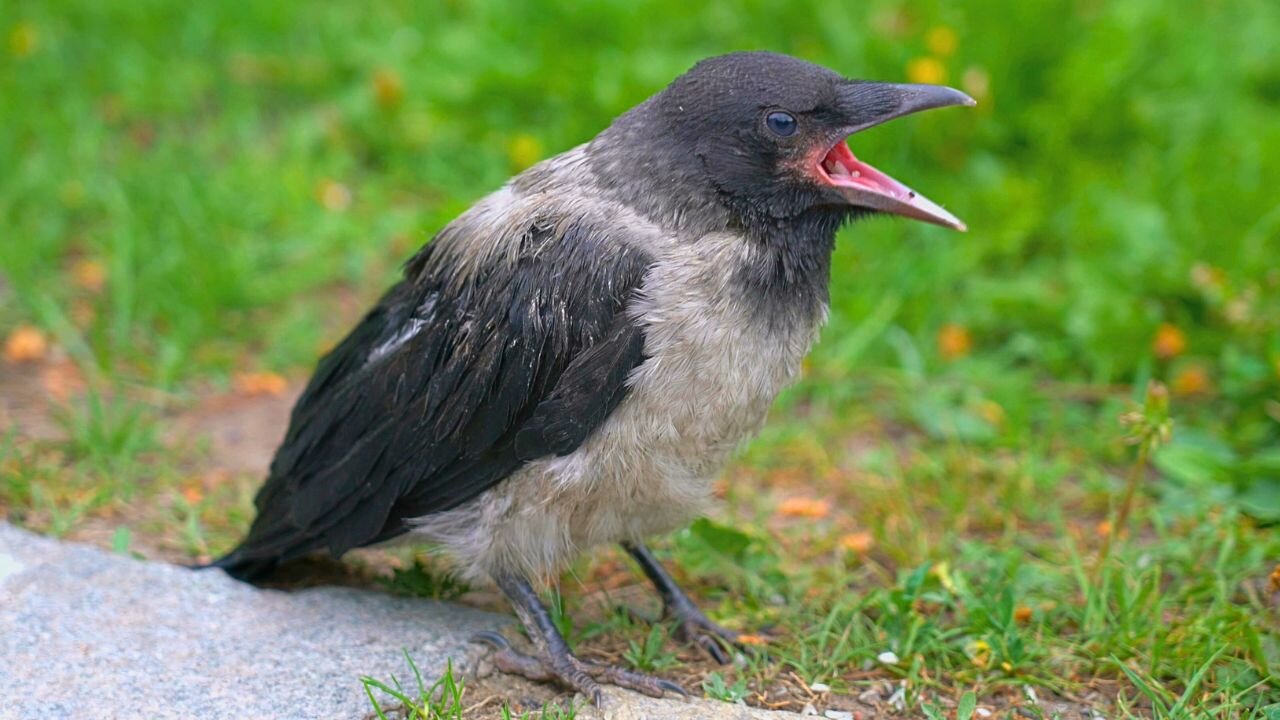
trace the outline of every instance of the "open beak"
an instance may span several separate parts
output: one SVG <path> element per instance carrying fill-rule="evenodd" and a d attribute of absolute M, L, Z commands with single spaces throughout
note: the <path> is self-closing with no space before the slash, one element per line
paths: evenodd
<path fill-rule="evenodd" d="M 839 193 L 849 204 L 924 221 L 961 231 L 968 229 L 964 223 L 946 210 L 900 182 L 855 157 L 843 138 L 815 159 L 816 169 L 819 179 Z M 943 86 L 860 82 L 851 82 L 841 90 L 841 103 L 852 122 L 844 131 L 849 135 L 899 117 L 928 109 L 957 105 L 972 106 L 977 103 L 963 92 Z"/>

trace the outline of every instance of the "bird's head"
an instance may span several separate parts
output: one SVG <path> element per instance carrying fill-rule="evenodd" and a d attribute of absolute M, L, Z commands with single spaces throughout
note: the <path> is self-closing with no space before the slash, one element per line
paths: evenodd
<path fill-rule="evenodd" d="M 648 171 L 676 170 L 679 183 L 714 186 L 716 198 L 749 225 L 784 223 L 815 215 L 846 218 L 875 213 L 891 213 L 964 231 L 965 225 L 956 217 L 902 183 L 855 157 L 845 140 L 850 135 L 901 116 L 928 109 L 954 105 L 973 105 L 975 101 L 960 91 L 941 86 L 881 83 L 847 79 L 828 69 L 793 57 L 765 52 L 742 52 L 704 59 L 637 110 L 649 131 L 657 133 L 644 144 L 661 152 L 661 158 Z"/>

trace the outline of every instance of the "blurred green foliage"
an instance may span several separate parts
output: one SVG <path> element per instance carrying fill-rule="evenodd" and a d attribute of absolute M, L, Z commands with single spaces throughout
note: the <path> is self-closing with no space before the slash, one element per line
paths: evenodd
<path fill-rule="evenodd" d="M 1174 444 L 1166 467 L 1210 463 L 1247 490 L 1259 472 L 1270 478 L 1266 513 L 1280 517 L 1280 477 L 1270 456 L 1254 457 L 1280 440 L 1280 121 L 1280 5 L 1264 0 L 1170 4 L 1161 0 L 938 3 L 883 0 L 841 6 L 815 2 L 590 2 L 551 8 L 537 4 L 384 1 L 325 5 L 10 0 L 0 10 L 0 159 L 0 271 L 7 280 L 0 329 L 31 320 L 49 329 L 85 365 L 160 389 L 245 366 L 245 347 L 267 368 L 305 367 L 355 313 L 334 289 L 353 288 L 355 305 L 376 295 L 408 254 L 469 203 L 530 162 L 580 143 L 704 55 L 763 47 L 796 54 L 863 78 L 949 81 L 981 99 L 976 112 L 936 112 L 856 137 L 855 150 L 953 208 L 973 229 L 966 237 L 902 221 L 872 221 L 844 231 L 836 264 L 832 320 L 800 397 L 839 409 L 871 372 L 891 371 L 928 391 L 910 409 L 914 422 L 979 440 L 998 436 L 996 424 L 965 409 L 996 401 L 1012 428 L 1028 428 L 1054 409 L 1020 399 L 1048 379 L 1095 386 L 1141 385 L 1152 375 L 1172 384 L 1180 414 L 1218 446 Z M 106 271 L 102 292 L 87 292 L 68 277 L 86 258 Z M 1182 335 L 1186 350 L 1161 359 L 1151 345 L 1160 322 Z M 953 363 L 935 339 L 945 324 L 973 348 Z"/>
<path fill-rule="evenodd" d="M 919 639 L 905 677 L 931 669 L 1005 682 L 988 653 L 1052 688 L 1062 667 L 1102 673 L 1113 658 L 1144 657 L 1142 672 L 1183 692 L 1211 664 L 1232 708 L 1269 680 L 1280 652 L 1256 575 L 1275 550 L 1240 512 L 1267 523 L 1280 520 L 1280 39 L 1280 4 L 1272 0 L 1045 0 L 816 2 L 812 0 L 537 3 L 377 0 L 354 3 L 181 3 L 170 0 L 7 0 L 0 4 L 0 338 L 27 323 L 43 329 L 77 363 L 94 393 L 66 416 L 65 457 L 24 445 L 0 427 L 0 508 L 29 508 L 54 533 L 66 532 L 87 508 L 131 496 L 142 474 L 169 488 L 181 471 L 157 461 L 159 409 L 246 369 L 302 374 L 396 276 L 400 263 L 466 206 L 530 164 L 584 141 L 705 55 L 757 47 L 795 54 L 857 77 L 951 83 L 979 98 L 979 108 L 923 114 L 854 137 L 854 151 L 956 212 L 972 229 L 964 236 L 901 220 L 871 220 L 843 231 L 834 268 L 831 321 L 801 383 L 746 460 L 753 468 L 803 467 L 836 498 L 854 496 L 890 570 L 864 599 L 848 599 L 848 578 L 804 554 L 784 572 L 776 535 L 701 520 L 674 540 L 682 563 L 704 575 L 738 572 L 730 614 L 758 624 L 789 589 L 797 642 L 778 651 L 808 679 L 871 662 L 904 627 Z M 1091 584 L 1072 527 L 1102 516 L 1129 456 L 1116 418 L 1153 378 L 1172 389 L 1173 439 L 1154 456 L 1158 501 L 1140 514 L 1152 542 L 1117 548 L 1118 561 Z M 879 429 L 902 422 L 924 436 L 857 455 L 856 469 L 837 467 L 843 424 L 871 416 Z M 248 488 L 235 508 L 226 494 L 175 503 L 191 552 L 208 552 L 198 510 L 247 521 Z M 450 595 L 456 588 L 424 581 L 417 566 L 395 582 L 402 591 Z M 1014 627 L 1014 597 L 1042 601 L 1031 629 Z M 716 675 L 714 694 L 729 697 L 746 687 Z M 926 564 L 955 554 L 955 578 Z M 920 610 L 921 597 L 957 616 L 936 618 Z M 653 638 L 633 650 L 651 661 L 659 650 Z"/>

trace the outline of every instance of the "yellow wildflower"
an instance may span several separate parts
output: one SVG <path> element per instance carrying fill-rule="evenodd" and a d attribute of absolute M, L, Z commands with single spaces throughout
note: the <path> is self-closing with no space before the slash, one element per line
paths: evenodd
<path fill-rule="evenodd" d="M 84 289 L 95 293 L 101 291 L 105 283 L 107 274 L 106 269 L 100 260 L 89 258 L 82 258 L 72 264 L 70 271 L 74 284 Z"/>
<path fill-rule="evenodd" d="M 946 360 L 956 360 L 969 354 L 972 348 L 972 339 L 968 330 L 964 326 L 952 323 L 948 323 L 942 326 L 937 333 L 936 342 L 940 355 Z"/>
<path fill-rule="evenodd" d="M 935 84 L 945 83 L 947 79 L 947 70 L 941 61 L 933 57 L 922 57 L 911 60 L 907 67 L 907 77 L 912 83 Z"/>
<path fill-rule="evenodd" d="M 826 500 L 819 500 L 797 497 L 792 497 L 782 502 L 778 509 L 779 514 L 788 517 L 803 517 L 813 519 L 825 518 L 830 512 L 830 502 Z"/>
<path fill-rule="evenodd" d="M 24 325 L 17 328 L 7 337 L 4 348 L 5 358 L 12 363 L 29 362 L 44 359 L 48 349 L 48 342 L 43 332 L 32 326 Z"/>
<path fill-rule="evenodd" d="M 40 40 L 38 31 L 34 25 L 28 22 L 18 22 L 11 30 L 9 34 L 9 50 L 11 55 L 16 58 L 24 58 L 33 54 L 39 47 Z"/>
<path fill-rule="evenodd" d="M 946 57 L 951 55 L 956 51 L 958 44 L 956 33 L 950 28 L 946 26 L 935 26 L 926 33 L 926 45 L 933 54 L 940 57 Z"/>
<path fill-rule="evenodd" d="M 383 69 L 377 71 L 374 75 L 372 81 L 374 96 L 379 106 L 389 109 L 399 105 L 403 97 L 403 83 L 400 76 L 392 70 Z"/>
<path fill-rule="evenodd" d="M 985 668 L 990 664 L 992 650 L 991 646 L 984 640 L 979 639 L 971 642 L 966 649 L 973 665 L 979 668 Z"/>
<path fill-rule="evenodd" d="M 1192 365 L 1180 370 L 1174 377 L 1171 386 L 1174 394 L 1180 396 L 1192 396 L 1206 394 L 1211 390 L 1212 385 L 1209 374 L 1203 366 L 1197 365 Z"/>
<path fill-rule="evenodd" d="M 978 66 L 971 66 L 965 69 L 961 79 L 961 88 L 978 102 L 980 106 L 988 104 L 991 97 L 991 83 L 989 74 L 986 70 Z"/>
<path fill-rule="evenodd" d="M 1002 406 L 995 402 L 990 400 L 985 400 L 978 404 L 978 413 L 985 421 L 994 426 L 1002 426 L 1005 420 L 1006 414 Z"/>
<path fill-rule="evenodd" d="M 864 555 L 874 546 L 874 539 L 870 532 L 863 531 L 853 532 L 840 537 L 840 544 L 843 549 L 858 555 Z"/>
<path fill-rule="evenodd" d="M 508 158 L 512 166 L 519 172 L 533 165 L 541 159 L 543 152 L 540 142 L 530 134 L 517 134 L 510 141 L 507 148 Z"/>
<path fill-rule="evenodd" d="M 1187 344 L 1185 335 L 1181 329 L 1171 323 L 1162 323 L 1157 329 L 1152 345 L 1155 354 L 1162 359 L 1170 359 L 1181 354 L 1186 350 Z"/>
<path fill-rule="evenodd" d="M 346 210 L 350 207 L 353 197 L 351 190 L 345 185 L 334 180 L 326 179 L 320 183 L 317 189 L 317 197 L 323 207 L 330 212 L 341 212 Z"/>
<path fill-rule="evenodd" d="M 277 396 L 282 395 L 287 389 L 287 381 L 283 376 L 272 372 L 251 372 L 237 374 L 233 379 L 233 385 L 237 393 L 246 396 L 270 395 Z"/>

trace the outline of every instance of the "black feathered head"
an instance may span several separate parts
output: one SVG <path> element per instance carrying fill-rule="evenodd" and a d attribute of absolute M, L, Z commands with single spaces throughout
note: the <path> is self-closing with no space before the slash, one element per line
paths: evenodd
<path fill-rule="evenodd" d="M 619 144 L 616 150 L 630 156 L 632 176 L 649 172 L 675 192 L 693 198 L 710 197 L 700 189 L 711 187 L 717 200 L 748 225 L 786 223 L 816 212 L 852 215 L 879 212 L 896 214 L 962 230 L 965 224 L 939 206 L 854 156 L 844 139 L 853 133 L 910 113 L 951 105 L 974 105 L 974 101 L 960 91 L 940 86 L 881 83 L 847 79 L 829 69 L 788 56 L 765 52 L 742 52 L 704 59 L 658 94 L 623 117 L 603 137 L 613 136 Z"/>

